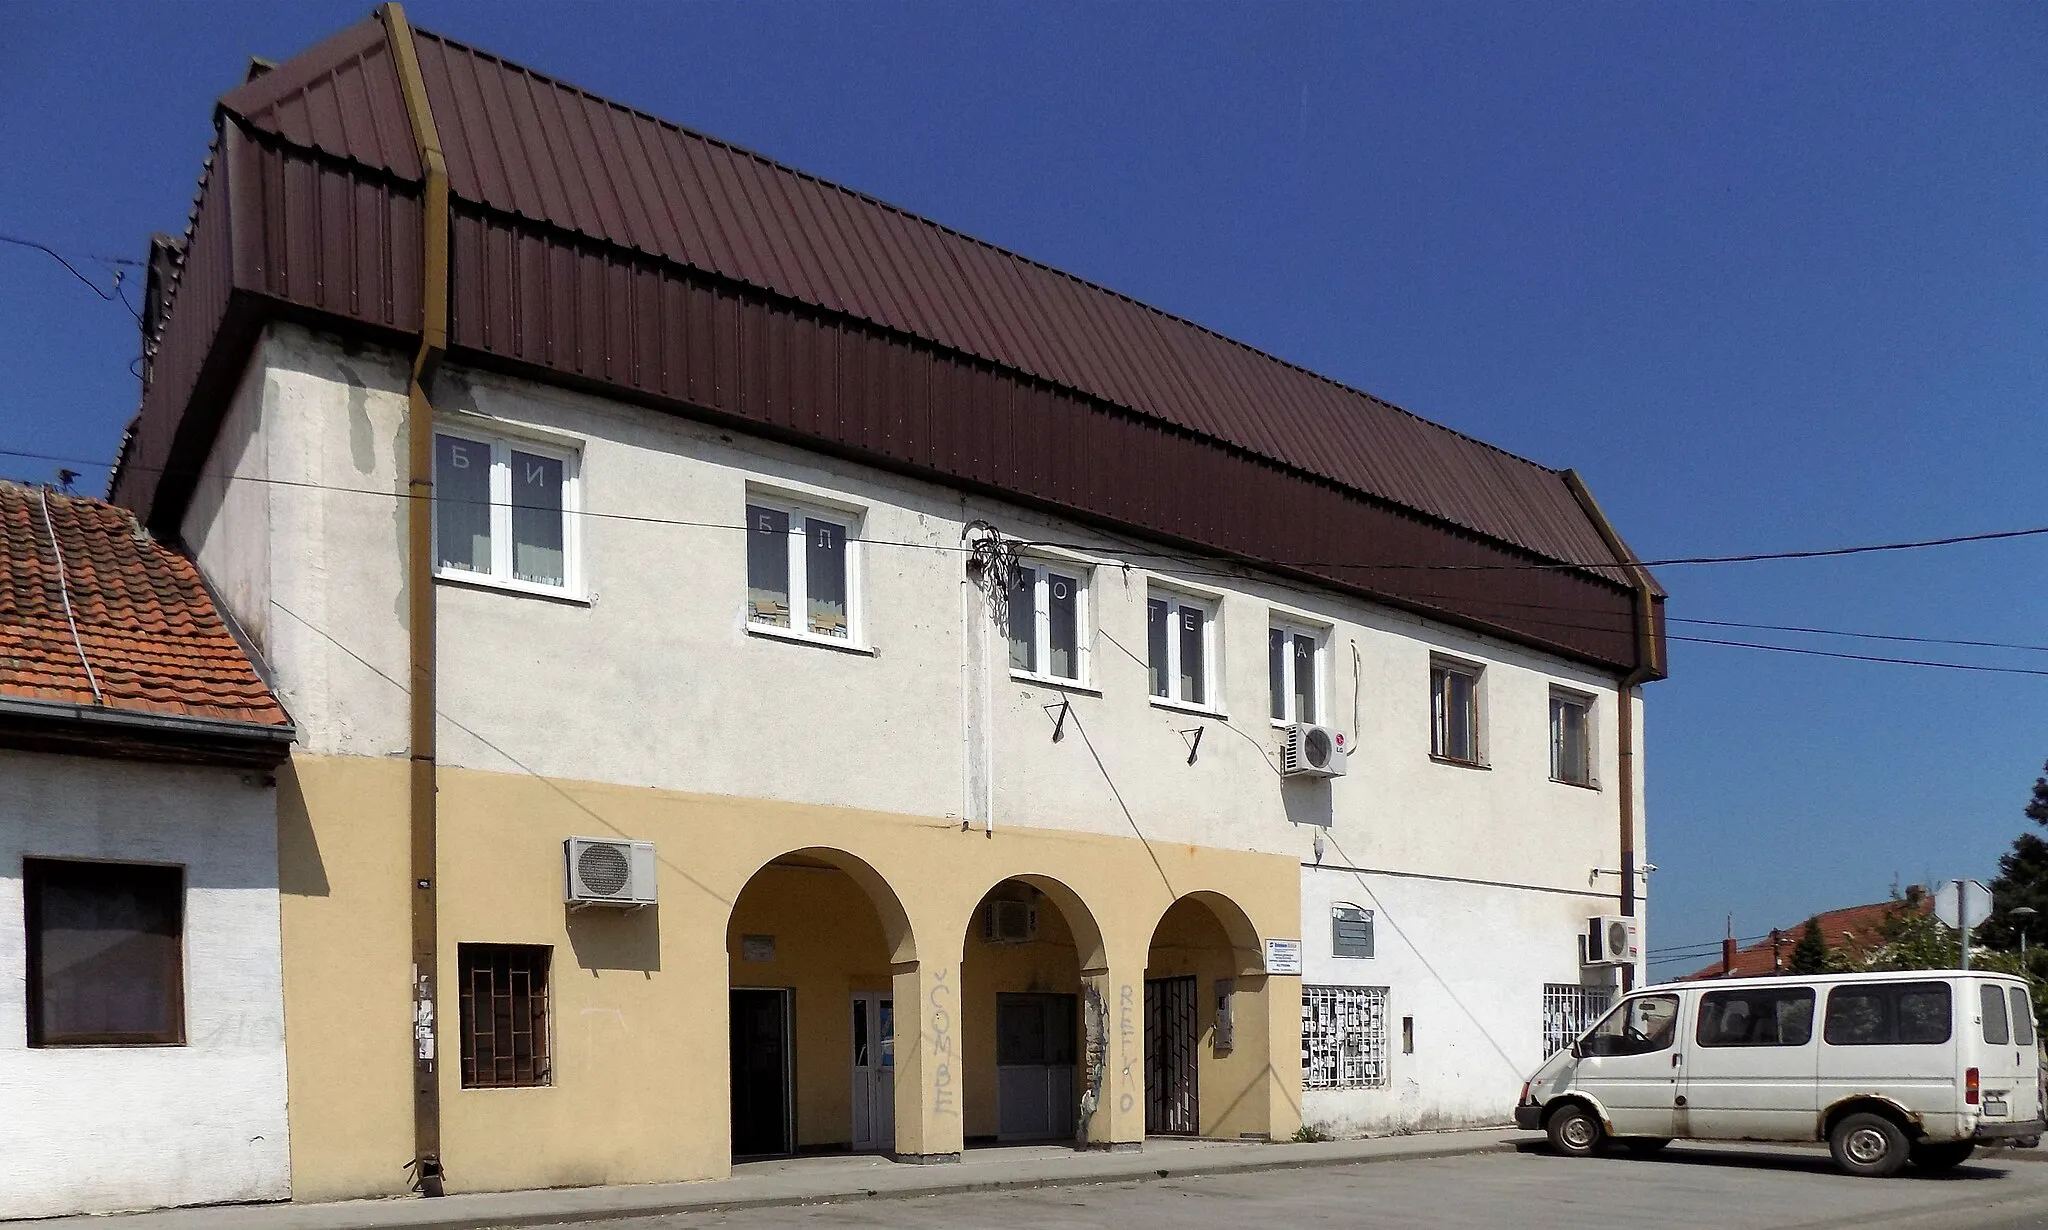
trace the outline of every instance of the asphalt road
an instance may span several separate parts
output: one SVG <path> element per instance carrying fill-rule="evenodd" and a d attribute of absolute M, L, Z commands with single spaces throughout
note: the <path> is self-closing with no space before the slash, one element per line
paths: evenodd
<path fill-rule="evenodd" d="M 1096 1185 L 666 1216 L 603 1223 L 617 1230 L 682 1230 L 688 1228 L 959 1227 L 1148 1230 L 1239 1230 L 1267 1226 L 1401 1226 L 1659 1230 L 1866 1227 L 1998 1230 L 2048 1226 L 2048 1163 L 1989 1155 L 1938 1178 L 1907 1174 L 1891 1180 L 1858 1179 L 1835 1173 L 1823 1151 L 1753 1147 L 1674 1145 L 1657 1159 L 1569 1159 L 1540 1151 Z"/>

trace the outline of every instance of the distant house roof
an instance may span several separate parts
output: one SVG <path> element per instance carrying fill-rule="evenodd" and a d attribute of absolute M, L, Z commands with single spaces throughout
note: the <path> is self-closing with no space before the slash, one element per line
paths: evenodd
<path fill-rule="evenodd" d="M 277 760 L 294 732 L 290 718 L 220 614 L 191 562 L 143 533 L 131 512 L 103 501 L 0 482 L 0 745 L 190 759 Z"/>
<path fill-rule="evenodd" d="M 1933 900 L 1915 885 L 1904 897 L 1828 911 L 1815 916 L 1829 949 L 1861 956 L 1883 944 L 1885 924 L 1898 912 L 1930 913 Z M 1731 966 L 1725 968 L 1721 960 L 1679 980 L 1766 976 L 1783 972 L 1804 932 L 1805 920 L 1774 932 L 1772 936 L 1739 949 Z"/>
<path fill-rule="evenodd" d="M 450 357 L 732 420 L 829 449 L 1311 576 L 1611 666 L 1662 669 L 1636 638 L 1626 550 L 1567 473 L 1528 461 L 1135 300 L 858 193 L 424 30 L 413 36 L 453 195 Z M 276 314 L 401 340 L 419 321 L 419 165 L 386 24 L 373 16 L 226 93 L 162 339 L 150 338 L 145 401 L 115 479 L 114 496 L 154 525 L 172 525 L 211 432 L 213 408 L 259 324 Z"/>

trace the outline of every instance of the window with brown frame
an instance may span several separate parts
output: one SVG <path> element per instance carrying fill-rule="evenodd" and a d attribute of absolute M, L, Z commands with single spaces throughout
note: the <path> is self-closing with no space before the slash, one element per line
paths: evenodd
<path fill-rule="evenodd" d="M 184 1042 L 182 955 L 184 871 L 172 866 L 30 858 L 23 865 L 26 934 L 27 1044 L 33 1047 L 148 1045 L 178 1045 Z"/>
<path fill-rule="evenodd" d="M 551 948 L 539 945 L 459 944 L 461 1081 L 464 1088 L 532 1087 L 550 1085 L 548 988 Z"/>

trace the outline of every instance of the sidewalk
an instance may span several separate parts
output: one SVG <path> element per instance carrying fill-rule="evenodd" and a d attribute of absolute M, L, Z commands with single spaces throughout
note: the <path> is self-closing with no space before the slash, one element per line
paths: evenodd
<path fill-rule="evenodd" d="M 794 1205 L 865 1199 L 896 1199 L 943 1193 L 1150 1180 L 1168 1177 L 1418 1159 L 1510 1150 L 1541 1135 L 1503 1127 L 1306 1144 L 1151 1139 L 1139 1153 L 1082 1153 L 1060 1146 L 972 1148 L 957 1165 L 900 1165 L 875 1156 L 820 1156 L 741 1164 L 727 1180 L 461 1195 L 432 1200 L 395 1199 L 297 1205 L 216 1206 L 134 1214 L 4 1223 L 27 1230 L 382 1230 L 480 1230 L 729 1209 Z"/>

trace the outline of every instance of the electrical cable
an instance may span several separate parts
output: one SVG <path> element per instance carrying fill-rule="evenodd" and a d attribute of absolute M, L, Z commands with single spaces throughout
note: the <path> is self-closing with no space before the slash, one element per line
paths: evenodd
<path fill-rule="evenodd" d="M 50 256 L 103 300 L 117 302 L 140 322 L 140 314 L 120 292 L 121 272 L 117 270 L 112 291 L 105 290 L 81 272 L 57 250 L 39 242 L 0 233 L 0 241 L 40 251 Z M 139 265 L 140 262 L 119 258 L 92 257 L 88 259 L 116 265 Z"/>

